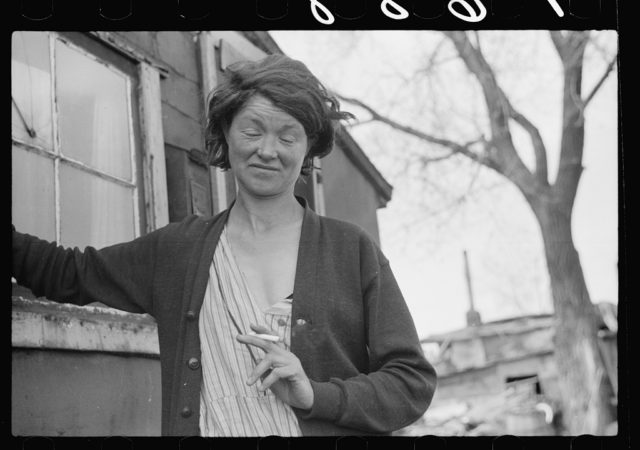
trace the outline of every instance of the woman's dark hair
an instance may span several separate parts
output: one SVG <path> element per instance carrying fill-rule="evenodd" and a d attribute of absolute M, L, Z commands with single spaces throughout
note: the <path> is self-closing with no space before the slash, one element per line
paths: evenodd
<path fill-rule="evenodd" d="M 335 128 L 339 120 L 353 118 L 352 114 L 339 110 L 339 103 L 309 70 L 304 63 L 279 54 L 274 54 L 257 61 L 245 61 L 233 64 L 227 68 L 227 76 L 223 82 L 209 94 L 208 102 L 207 123 L 205 133 L 206 145 L 211 165 L 225 169 L 229 169 L 228 147 L 225 135 L 234 117 L 251 97 L 258 94 L 270 100 L 273 104 L 301 122 L 311 146 L 302 165 L 301 173 L 306 176 L 311 172 L 313 157 L 325 157 L 332 149 L 335 136 Z"/>

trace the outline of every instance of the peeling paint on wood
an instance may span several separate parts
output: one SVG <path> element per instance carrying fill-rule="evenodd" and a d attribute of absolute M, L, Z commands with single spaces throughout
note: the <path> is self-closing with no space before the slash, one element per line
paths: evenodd
<path fill-rule="evenodd" d="M 19 297 L 13 299 L 12 318 L 12 346 L 23 348 L 39 348 L 126 353 L 159 356 L 159 351 L 156 322 L 150 316 L 119 311 L 107 307 L 89 306 L 82 307 L 37 300 L 27 300 Z"/>
<path fill-rule="evenodd" d="M 152 199 L 150 203 L 151 208 L 149 220 L 150 227 L 149 231 L 159 228 L 169 223 L 167 184 L 163 127 L 161 111 L 160 75 L 156 69 L 148 64 L 143 63 L 139 65 L 140 87 L 140 114 L 142 125 L 143 154 L 145 159 L 145 187 L 147 198 Z"/>
<path fill-rule="evenodd" d="M 168 77 L 170 72 L 168 66 L 145 52 L 144 51 L 129 44 L 121 37 L 111 32 L 95 31 L 89 33 L 103 42 L 134 60 L 147 63 L 157 69 L 164 78 Z"/>

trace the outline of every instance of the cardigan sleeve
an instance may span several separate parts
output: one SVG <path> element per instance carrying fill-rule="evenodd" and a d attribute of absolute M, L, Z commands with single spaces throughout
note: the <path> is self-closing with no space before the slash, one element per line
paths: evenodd
<path fill-rule="evenodd" d="M 436 385 L 436 374 L 432 365 L 425 359 L 412 318 L 386 258 L 364 290 L 365 320 L 369 354 L 369 371 L 347 379 L 331 378 L 325 382 L 311 381 L 314 394 L 314 403 L 311 410 L 301 413 L 300 418 L 327 420 L 339 426 L 371 433 L 388 433 L 413 423 L 421 417 L 428 407 L 434 394 Z"/>
<path fill-rule="evenodd" d="M 117 309 L 135 313 L 152 313 L 152 291 L 157 235 L 157 231 L 146 235 L 130 242 L 114 245 L 98 250 L 92 247 L 86 247 L 83 252 L 77 248 L 66 248 L 30 235 L 17 232 L 12 224 L 12 275 L 18 283 L 29 288 L 38 296 L 43 296 L 53 301 L 83 305 L 97 301 Z"/>

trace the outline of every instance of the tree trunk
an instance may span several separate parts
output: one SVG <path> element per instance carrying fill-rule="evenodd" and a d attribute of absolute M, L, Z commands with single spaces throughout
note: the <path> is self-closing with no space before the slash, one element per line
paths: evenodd
<path fill-rule="evenodd" d="M 571 229 L 571 208 L 562 208 L 554 201 L 545 201 L 532 205 L 541 228 L 550 280 L 556 321 L 554 343 L 559 387 L 561 391 L 562 422 L 566 432 L 571 435 L 590 434 L 603 434 L 607 425 L 615 420 L 614 412 L 611 402 L 611 389 L 606 378 L 604 365 L 598 349 L 597 336 L 599 324 L 594 306 L 591 301 L 586 285 L 578 253 L 574 247 Z"/>

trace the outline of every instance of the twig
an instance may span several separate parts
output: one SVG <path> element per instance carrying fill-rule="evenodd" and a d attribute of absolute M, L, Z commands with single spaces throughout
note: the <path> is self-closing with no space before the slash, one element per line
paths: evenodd
<path fill-rule="evenodd" d="M 596 93 L 604 83 L 613 69 L 617 61 L 618 52 L 610 62 L 607 67 L 605 71 L 602 75 L 599 80 L 585 99 L 582 103 L 582 108 L 584 109 L 588 103 L 592 100 Z"/>

